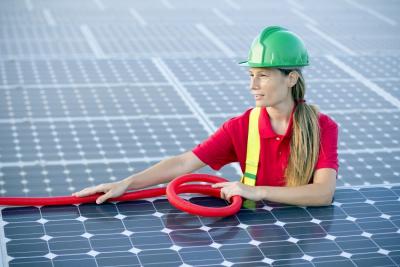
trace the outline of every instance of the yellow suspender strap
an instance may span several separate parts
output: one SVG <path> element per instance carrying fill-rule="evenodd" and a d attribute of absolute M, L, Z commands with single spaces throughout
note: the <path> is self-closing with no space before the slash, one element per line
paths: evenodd
<path fill-rule="evenodd" d="M 259 160 L 260 148 L 260 139 L 258 123 L 260 113 L 261 109 L 260 107 L 255 107 L 257 108 L 253 108 L 250 114 L 249 123 L 248 137 L 247 144 L 247 150 L 246 159 L 245 172 L 241 180 L 241 182 L 247 185 L 255 186 L 256 182 L 256 178 Z"/>

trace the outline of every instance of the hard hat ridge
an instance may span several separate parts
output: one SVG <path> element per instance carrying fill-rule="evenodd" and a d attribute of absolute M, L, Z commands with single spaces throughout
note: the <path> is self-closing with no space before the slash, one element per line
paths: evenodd
<path fill-rule="evenodd" d="M 309 64 L 308 53 L 303 41 L 299 36 L 285 28 L 278 26 L 271 26 L 262 30 L 258 36 L 253 41 L 248 56 L 248 60 L 238 63 L 242 65 L 253 67 L 271 67 L 292 68 L 296 68 L 308 65 Z"/>

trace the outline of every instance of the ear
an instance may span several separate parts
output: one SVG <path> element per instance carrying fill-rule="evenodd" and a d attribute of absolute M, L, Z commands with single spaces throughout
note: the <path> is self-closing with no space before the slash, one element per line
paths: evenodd
<path fill-rule="evenodd" d="M 299 78 L 299 73 L 296 71 L 291 71 L 288 75 L 289 83 L 289 87 L 292 88 L 297 82 Z"/>

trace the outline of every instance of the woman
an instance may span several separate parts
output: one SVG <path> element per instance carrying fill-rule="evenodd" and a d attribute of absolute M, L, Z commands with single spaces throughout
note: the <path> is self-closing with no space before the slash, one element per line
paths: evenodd
<path fill-rule="evenodd" d="M 326 115 L 318 112 L 317 108 L 304 101 L 305 85 L 301 71 L 302 67 L 308 65 L 308 54 L 302 41 L 296 34 L 280 27 L 272 26 L 264 29 L 253 41 L 248 60 L 240 63 L 249 67 L 251 84 L 250 88 L 257 106 L 227 121 L 211 136 L 192 150 L 171 158 L 166 159 L 139 173 L 117 182 L 104 184 L 84 189 L 72 195 L 81 197 L 100 192 L 105 192 L 95 202 L 99 204 L 110 198 L 120 196 L 128 189 L 140 189 L 161 183 L 166 183 L 177 177 L 197 170 L 208 165 L 216 171 L 229 162 L 239 162 L 244 174 L 241 181 L 218 183 L 212 186 L 221 188 L 221 197 L 228 200 L 234 195 L 240 195 L 249 200 L 266 200 L 288 204 L 306 206 L 330 205 L 335 190 L 338 167 L 337 142 L 338 136 L 338 125 Z"/>

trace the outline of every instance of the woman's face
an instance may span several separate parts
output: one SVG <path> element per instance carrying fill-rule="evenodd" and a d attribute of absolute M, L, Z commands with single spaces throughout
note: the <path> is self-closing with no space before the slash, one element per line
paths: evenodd
<path fill-rule="evenodd" d="M 249 69 L 250 79 L 250 86 L 251 92 L 256 102 L 256 107 L 269 107 L 278 105 L 287 101 L 292 101 L 291 91 L 291 87 L 296 83 L 293 83 L 293 78 L 291 74 L 285 75 L 277 69 L 273 68 L 253 68 L 253 67 Z"/>

